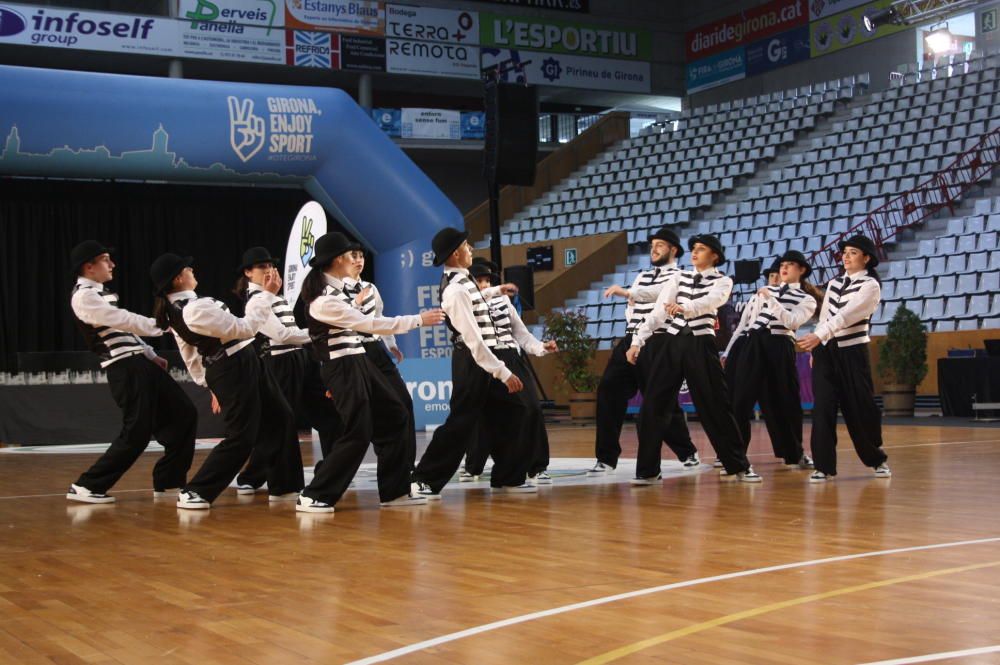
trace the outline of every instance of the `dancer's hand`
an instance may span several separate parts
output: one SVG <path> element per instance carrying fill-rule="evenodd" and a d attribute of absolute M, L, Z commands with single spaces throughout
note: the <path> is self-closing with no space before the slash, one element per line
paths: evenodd
<path fill-rule="evenodd" d="M 397 363 L 401 363 L 404 359 L 404 355 L 398 347 L 394 347 L 390 349 L 390 352 L 395 359 Z"/>
<path fill-rule="evenodd" d="M 684 315 L 684 306 L 676 303 L 671 303 L 669 304 L 664 304 L 664 308 L 668 315 L 672 317 L 676 316 L 679 314 Z"/>
<path fill-rule="evenodd" d="M 810 333 L 797 340 L 798 347 L 804 351 L 811 351 L 820 345 L 821 341 L 819 337 L 813 333 Z"/>
<path fill-rule="evenodd" d="M 420 313 L 421 322 L 421 326 L 431 326 L 439 324 L 445 321 L 445 313 L 440 309 L 430 309 Z"/>
<path fill-rule="evenodd" d="M 603 298 L 609 298 L 614 296 L 618 296 L 626 298 L 630 297 L 629 291 L 621 286 L 619 285 L 613 285 L 606 288 L 603 294 Z"/>
<path fill-rule="evenodd" d="M 545 342 L 544 342 L 543 346 L 544 350 L 548 353 L 555 353 L 559 351 L 557 342 L 554 340 L 550 340 Z"/>
<path fill-rule="evenodd" d="M 518 287 L 512 283 L 506 283 L 499 285 L 500 293 L 509 297 L 517 295 L 519 291 Z"/>
<path fill-rule="evenodd" d="M 505 383 L 509 393 L 513 394 L 521 391 L 524 387 L 522 382 L 517 376 L 512 374 L 509 379 Z"/>
<path fill-rule="evenodd" d="M 165 371 L 168 370 L 169 364 L 167 360 L 159 356 L 155 356 L 152 360 L 152 362 Z"/>
<path fill-rule="evenodd" d="M 725 368 L 727 359 L 727 355 L 722 355 L 720 358 L 720 362 L 723 368 Z"/>
<path fill-rule="evenodd" d="M 271 270 L 265 275 L 262 287 L 264 290 L 276 295 L 282 286 L 282 280 L 277 270 Z"/>
<path fill-rule="evenodd" d="M 210 393 L 211 395 L 211 410 L 213 414 L 220 414 L 222 410 L 219 402 L 217 398 L 214 393 Z"/>
<path fill-rule="evenodd" d="M 772 292 L 766 287 L 762 287 L 757 293 L 758 296 L 764 299 L 771 299 L 773 296 Z"/>
<path fill-rule="evenodd" d="M 639 354 L 642 348 L 638 346 L 630 346 L 626 353 L 626 359 L 631 365 L 636 365 Z"/>

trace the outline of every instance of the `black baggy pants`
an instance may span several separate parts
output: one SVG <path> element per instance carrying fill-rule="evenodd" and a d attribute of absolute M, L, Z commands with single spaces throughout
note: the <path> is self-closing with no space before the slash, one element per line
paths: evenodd
<path fill-rule="evenodd" d="M 523 354 L 519 353 L 516 359 L 508 363 L 508 367 L 523 383 L 526 396 L 532 404 L 538 405 L 540 415 L 534 427 L 534 441 L 532 462 L 528 469 L 528 476 L 534 476 L 547 469 L 550 461 L 550 447 L 534 377 Z M 472 440 L 466 453 L 465 470 L 472 475 L 481 475 L 496 443 L 495 433 L 490 427 L 480 426 L 477 435 Z"/>
<path fill-rule="evenodd" d="M 135 462 L 146 448 L 153 437 L 165 447 L 165 452 L 153 468 L 153 489 L 159 491 L 182 487 L 192 462 L 197 426 L 197 410 L 183 389 L 163 370 L 140 353 L 112 363 L 106 370 L 109 388 L 116 403 L 122 412 L 122 428 L 106 452 L 74 483 L 96 493 L 106 493 Z"/>
<path fill-rule="evenodd" d="M 363 461 L 369 445 L 373 445 L 377 458 L 377 482 L 381 502 L 390 501 L 408 494 L 410 489 L 410 467 L 407 462 L 408 430 L 410 419 L 409 412 L 393 387 L 365 353 L 350 355 L 322 362 L 321 375 L 330 391 L 344 427 L 342 434 L 334 443 L 330 451 L 316 467 L 313 480 L 302 492 L 309 498 L 335 505 L 349 486 Z"/>
<path fill-rule="evenodd" d="M 307 423 L 319 433 L 321 450 L 324 456 L 328 454 L 333 443 L 343 430 L 343 424 L 334 404 L 326 395 L 326 389 L 320 376 L 319 365 L 305 348 L 273 356 L 268 356 L 263 359 L 264 370 L 270 373 L 294 413 L 297 424 L 300 414 Z M 246 466 L 236 479 L 238 484 L 259 487 L 268 479 L 269 470 L 262 456 L 254 452 Z M 301 450 L 297 435 L 283 447 L 280 456 L 285 468 L 302 470 Z M 299 490 L 304 483 L 304 478 L 298 478 Z"/>
<path fill-rule="evenodd" d="M 722 367 L 719 360 L 714 337 L 710 335 L 698 336 L 692 334 L 663 335 L 666 339 L 658 353 L 652 353 L 650 377 L 644 396 L 642 411 L 651 414 L 667 414 L 676 402 L 681 386 L 686 381 L 699 418 L 717 455 L 728 473 L 746 472 L 750 466 L 745 454 L 742 440 L 732 410 L 729 393 Z M 640 412 L 640 422 L 646 416 Z M 639 357 L 646 353 L 644 348 Z"/>
<path fill-rule="evenodd" d="M 834 339 L 825 344 L 813 349 L 813 371 L 812 375 L 814 399 L 811 445 L 816 470 L 829 475 L 836 475 L 837 413 L 839 407 L 843 414 L 847 429 L 859 458 L 867 466 L 875 468 L 888 459 L 882 447 L 881 413 L 875 401 L 868 344 L 858 344 L 840 348 Z"/>
<path fill-rule="evenodd" d="M 726 371 L 728 383 L 731 387 L 734 412 L 746 450 L 749 446 L 754 403 L 760 405 L 775 456 L 784 460 L 786 464 L 796 464 L 803 457 L 802 432 L 803 419 L 794 338 L 784 335 L 775 335 L 765 329 L 752 332 L 738 341 L 727 360 Z M 741 347 L 736 354 L 736 346 Z"/>
<path fill-rule="evenodd" d="M 225 437 L 211 451 L 194 478 L 187 483 L 185 490 L 195 492 L 209 502 L 214 501 L 236 476 L 252 452 L 256 452 L 269 470 L 268 477 L 270 494 L 282 494 L 298 491 L 301 487 L 302 469 L 289 468 L 281 452 L 292 437 L 297 437 L 291 408 L 270 373 L 264 370 L 254 348 L 250 345 L 227 357 L 208 366 L 205 373 L 208 386 L 220 403 L 225 426 Z"/>
<path fill-rule="evenodd" d="M 626 354 L 631 345 L 632 335 L 628 334 L 614 347 L 598 387 L 597 398 L 595 453 L 597 461 L 614 468 L 621 454 L 620 438 L 629 400 L 641 389 L 646 378 L 642 373 L 643 361 L 634 366 L 627 361 Z M 658 418 L 663 428 L 655 445 L 646 445 L 647 458 L 651 460 L 653 454 L 659 462 L 660 441 L 665 442 L 682 461 L 696 452 L 689 435 L 685 418 L 680 406 L 675 403 L 668 418 Z M 659 466 L 652 475 L 659 473 Z"/>
<path fill-rule="evenodd" d="M 383 375 L 407 410 L 409 418 L 406 436 L 406 447 L 407 467 L 412 471 L 415 463 L 416 451 L 416 438 L 415 421 L 412 397 L 404 381 L 385 344 L 381 339 L 363 344 L 368 356 L 375 366 Z"/>
<path fill-rule="evenodd" d="M 469 443 L 476 435 L 478 426 L 489 428 L 494 434 L 492 453 L 494 464 L 491 476 L 491 487 L 515 486 L 523 484 L 532 463 L 537 423 L 542 417 L 536 398 L 533 402 L 526 389 L 514 394 L 509 393 L 505 384 L 487 373 L 476 364 L 468 348 L 463 345 L 455 346 L 452 356 L 452 371 L 453 391 L 450 401 L 450 413 L 444 424 L 435 430 L 431 442 L 417 465 L 413 475 L 414 481 L 428 484 L 437 493 L 449 482 L 458 469 Z M 497 357 L 514 372 L 517 350 L 494 350 Z"/>

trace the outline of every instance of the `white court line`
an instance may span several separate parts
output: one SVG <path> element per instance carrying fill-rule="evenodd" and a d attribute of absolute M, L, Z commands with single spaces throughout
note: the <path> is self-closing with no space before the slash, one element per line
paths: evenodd
<path fill-rule="evenodd" d="M 904 665 L 937 661 L 973 655 L 977 655 L 989 653 L 1000 652 L 1000 645 L 994 645 L 994 646 L 975 648 L 957 651 L 943 652 L 919 656 L 909 657 L 866 663 L 862 665 Z"/>
<path fill-rule="evenodd" d="M 852 560 L 903 553 L 1000 542 L 1000 537 L 952 542 L 875 551 L 777 565 L 694 579 L 612 595 L 509 618 L 455 632 L 347 663 L 346 665 L 371 665 L 472 636 L 539 619 L 661 592 L 790 569 L 809 567 Z"/>

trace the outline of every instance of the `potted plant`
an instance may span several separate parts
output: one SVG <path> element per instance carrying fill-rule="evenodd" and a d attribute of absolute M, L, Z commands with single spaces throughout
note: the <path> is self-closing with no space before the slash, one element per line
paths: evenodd
<path fill-rule="evenodd" d="M 926 328 L 915 313 L 904 306 L 899 307 L 889 324 L 886 338 L 879 346 L 878 371 L 884 382 L 883 395 L 883 410 L 886 415 L 897 416 L 913 416 L 915 399 L 916 387 L 926 376 L 928 369 L 926 361 L 927 343 Z"/>
<path fill-rule="evenodd" d="M 561 374 L 559 381 L 570 389 L 570 416 L 575 421 L 593 420 L 596 416 L 596 389 L 600 379 L 591 369 L 597 343 L 586 334 L 588 319 L 581 311 L 574 311 L 551 312 L 545 319 L 545 337 L 557 341 L 559 349 L 556 361 Z"/>

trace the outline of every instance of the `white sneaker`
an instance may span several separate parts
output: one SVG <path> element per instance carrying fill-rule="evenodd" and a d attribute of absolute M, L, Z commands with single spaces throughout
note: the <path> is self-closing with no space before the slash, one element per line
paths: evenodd
<path fill-rule="evenodd" d="M 747 483 L 762 483 L 762 477 L 753 470 L 752 466 L 745 472 L 738 473 L 736 474 L 738 482 Z"/>
<path fill-rule="evenodd" d="M 511 494 L 524 493 L 537 493 L 537 486 L 526 483 L 516 486 L 491 487 L 491 488 L 494 493 L 507 493 Z"/>
<path fill-rule="evenodd" d="M 737 480 L 740 473 L 730 473 L 725 470 L 725 468 L 722 468 L 719 473 L 720 481 L 728 482 Z"/>
<path fill-rule="evenodd" d="M 116 499 L 112 496 L 105 494 L 93 492 L 86 488 L 75 484 L 71 484 L 65 497 L 69 500 L 75 501 L 83 503 L 100 504 L 114 503 Z"/>
<path fill-rule="evenodd" d="M 332 513 L 336 511 L 333 505 L 300 494 L 296 503 L 296 511 L 308 513 Z"/>
<path fill-rule="evenodd" d="M 545 485 L 552 484 L 553 480 L 551 476 L 545 471 L 541 471 L 533 478 L 537 485 Z"/>
<path fill-rule="evenodd" d="M 251 495 L 255 494 L 258 488 L 254 487 L 253 485 L 247 484 L 239 484 L 236 488 L 237 495 Z"/>
<path fill-rule="evenodd" d="M 884 462 L 875 469 L 875 477 L 880 478 L 889 478 L 893 475 L 891 471 L 886 462 Z"/>
<path fill-rule="evenodd" d="M 475 482 L 480 479 L 480 475 L 474 475 L 462 469 L 459 474 L 459 482 Z"/>
<path fill-rule="evenodd" d="M 639 477 L 633 478 L 629 481 L 631 485 L 636 486 L 648 486 L 658 484 L 660 484 L 662 480 L 662 474 L 658 474 L 654 477 L 649 477 L 641 478 Z"/>
<path fill-rule="evenodd" d="M 380 502 L 380 507 L 404 507 L 422 505 L 426 505 L 428 502 L 427 497 L 413 494 L 403 495 L 393 500 Z"/>
<path fill-rule="evenodd" d="M 587 470 L 586 475 L 589 476 L 599 476 L 615 472 L 615 468 L 598 461 L 593 467 Z"/>
<path fill-rule="evenodd" d="M 687 458 L 682 461 L 682 465 L 686 468 L 694 468 L 700 466 L 700 460 L 699 456 L 696 451 L 694 454 Z"/>
<path fill-rule="evenodd" d="M 270 494 L 269 497 L 269 502 L 272 503 L 280 502 L 293 501 L 297 500 L 300 495 L 299 491 L 287 493 L 278 495 Z"/>
<path fill-rule="evenodd" d="M 436 500 L 440 500 L 441 498 L 440 492 L 434 492 L 428 484 L 421 482 L 411 483 L 411 494 L 417 495 L 425 498 L 430 501 Z"/>
<path fill-rule="evenodd" d="M 809 483 L 823 483 L 832 480 L 832 476 L 828 476 L 828 475 L 820 471 L 814 471 L 809 477 Z"/>
<path fill-rule="evenodd" d="M 813 469 L 815 468 L 814 462 L 810 456 L 803 454 L 799 461 L 792 463 L 788 463 L 784 464 L 785 467 L 791 469 L 798 469 L 802 470 Z"/>
<path fill-rule="evenodd" d="M 720 468 L 718 469 L 724 468 L 724 466 L 721 460 L 717 458 L 712 463 L 713 468 Z"/>
<path fill-rule="evenodd" d="M 210 503 L 195 492 L 183 490 L 178 494 L 177 504 L 177 508 L 184 509 L 199 510 L 210 509 Z"/>
<path fill-rule="evenodd" d="M 178 497 L 181 488 L 168 488 L 170 489 L 158 490 L 153 490 L 153 498 L 165 498 Z"/>

